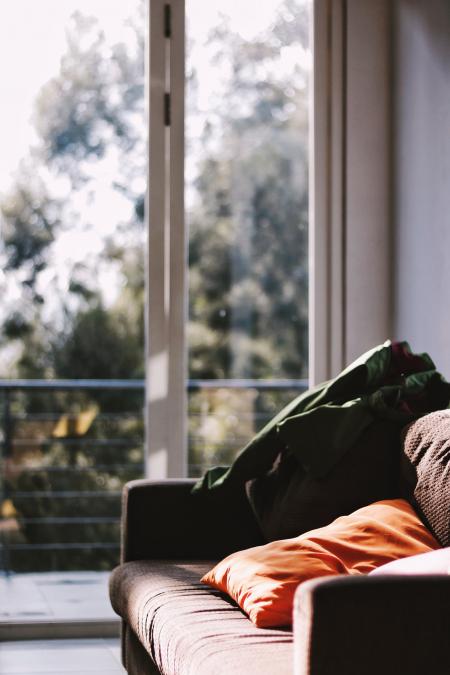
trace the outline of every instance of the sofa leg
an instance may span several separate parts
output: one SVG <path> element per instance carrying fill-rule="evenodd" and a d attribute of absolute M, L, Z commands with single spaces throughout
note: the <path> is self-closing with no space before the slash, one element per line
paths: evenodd
<path fill-rule="evenodd" d="M 122 626 L 122 659 L 128 675 L 160 675 L 160 672 L 149 655 L 144 648 L 130 627 L 124 622 Z"/>

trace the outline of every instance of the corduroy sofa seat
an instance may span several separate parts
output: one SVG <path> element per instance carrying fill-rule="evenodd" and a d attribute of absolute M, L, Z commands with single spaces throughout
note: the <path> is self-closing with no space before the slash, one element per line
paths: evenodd
<path fill-rule="evenodd" d="M 276 630 L 262 631 L 254 626 L 234 603 L 217 591 L 209 590 L 199 582 L 200 578 L 215 562 L 173 561 L 139 561 L 126 563 L 114 572 L 111 581 L 111 598 L 115 611 L 128 619 L 129 628 L 137 637 L 152 659 L 157 668 L 156 672 L 184 675 L 223 675 L 240 672 L 249 675 L 290 675 L 292 671 L 292 631 Z M 142 666 L 142 672 L 148 672 L 148 663 Z"/>

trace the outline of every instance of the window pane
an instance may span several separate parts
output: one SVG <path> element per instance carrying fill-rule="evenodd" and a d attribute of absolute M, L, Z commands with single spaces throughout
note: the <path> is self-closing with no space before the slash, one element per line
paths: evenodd
<path fill-rule="evenodd" d="M 146 131 L 144 89 L 145 0 L 16 0 L 0 4 L 0 82 L 2 98 L 0 117 L 0 214 L 2 231 L 1 262 L 0 425 L 3 437 L 0 452 L 0 572 L 46 572 L 109 570 L 119 559 L 120 489 L 125 480 L 143 475 L 143 327 L 144 249 L 143 206 L 146 187 Z"/>
<path fill-rule="evenodd" d="M 189 405 L 189 463 L 191 475 L 199 475 L 206 466 L 229 463 L 235 453 L 271 415 L 305 383 L 308 375 L 308 120 L 311 55 L 309 44 L 310 2 L 306 0 L 275 0 L 243 2 L 187 0 L 186 203 L 189 237 L 189 375 L 191 382 Z M 256 380 L 267 380 L 265 389 Z M 284 386 L 275 380 L 289 380 Z"/>

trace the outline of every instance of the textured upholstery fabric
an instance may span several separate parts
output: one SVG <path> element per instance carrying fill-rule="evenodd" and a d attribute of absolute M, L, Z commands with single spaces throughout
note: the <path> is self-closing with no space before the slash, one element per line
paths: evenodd
<path fill-rule="evenodd" d="M 123 649 L 122 653 L 126 656 L 124 664 L 128 675 L 160 675 L 160 672 L 143 646 L 129 626 L 124 623 L 122 627 Z"/>
<path fill-rule="evenodd" d="M 110 584 L 111 601 L 116 612 L 125 619 L 151 656 L 163 675 L 229 675 L 233 673 L 247 675 L 293 675 L 293 660 L 292 632 L 282 630 L 268 630 L 256 628 L 235 604 L 225 598 L 220 592 L 205 588 L 199 580 L 215 562 L 149 561 L 136 561 L 123 564 L 112 573 Z"/>
<path fill-rule="evenodd" d="M 450 410 L 443 410 L 426 415 L 410 425 L 405 434 L 404 443 L 403 474 L 405 481 L 409 482 L 414 502 L 420 512 L 424 517 L 431 530 L 442 546 L 450 546 Z"/>
<path fill-rule="evenodd" d="M 196 480 L 184 479 L 159 481 L 151 480 L 138 480 L 127 483 L 123 491 L 122 518 L 122 544 L 121 548 L 122 562 L 133 560 L 156 559 L 204 559 L 221 558 L 233 551 L 263 543 L 263 539 L 244 493 L 241 499 L 229 504 L 225 496 L 216 499 L 208 495 L 191 494 Z"/>

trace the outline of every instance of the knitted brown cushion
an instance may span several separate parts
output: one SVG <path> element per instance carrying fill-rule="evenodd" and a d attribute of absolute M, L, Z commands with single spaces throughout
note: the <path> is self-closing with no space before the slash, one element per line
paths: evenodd
<path fill-rule="evenodd" d="M 417 420 L 406 429 L 404 439 L 404 455 L 402 459 L 402 477 L 407 496 L 412 499 L 414 504 L 442 546 L 450 546 L 450 409 L 431 413 Z"/>

